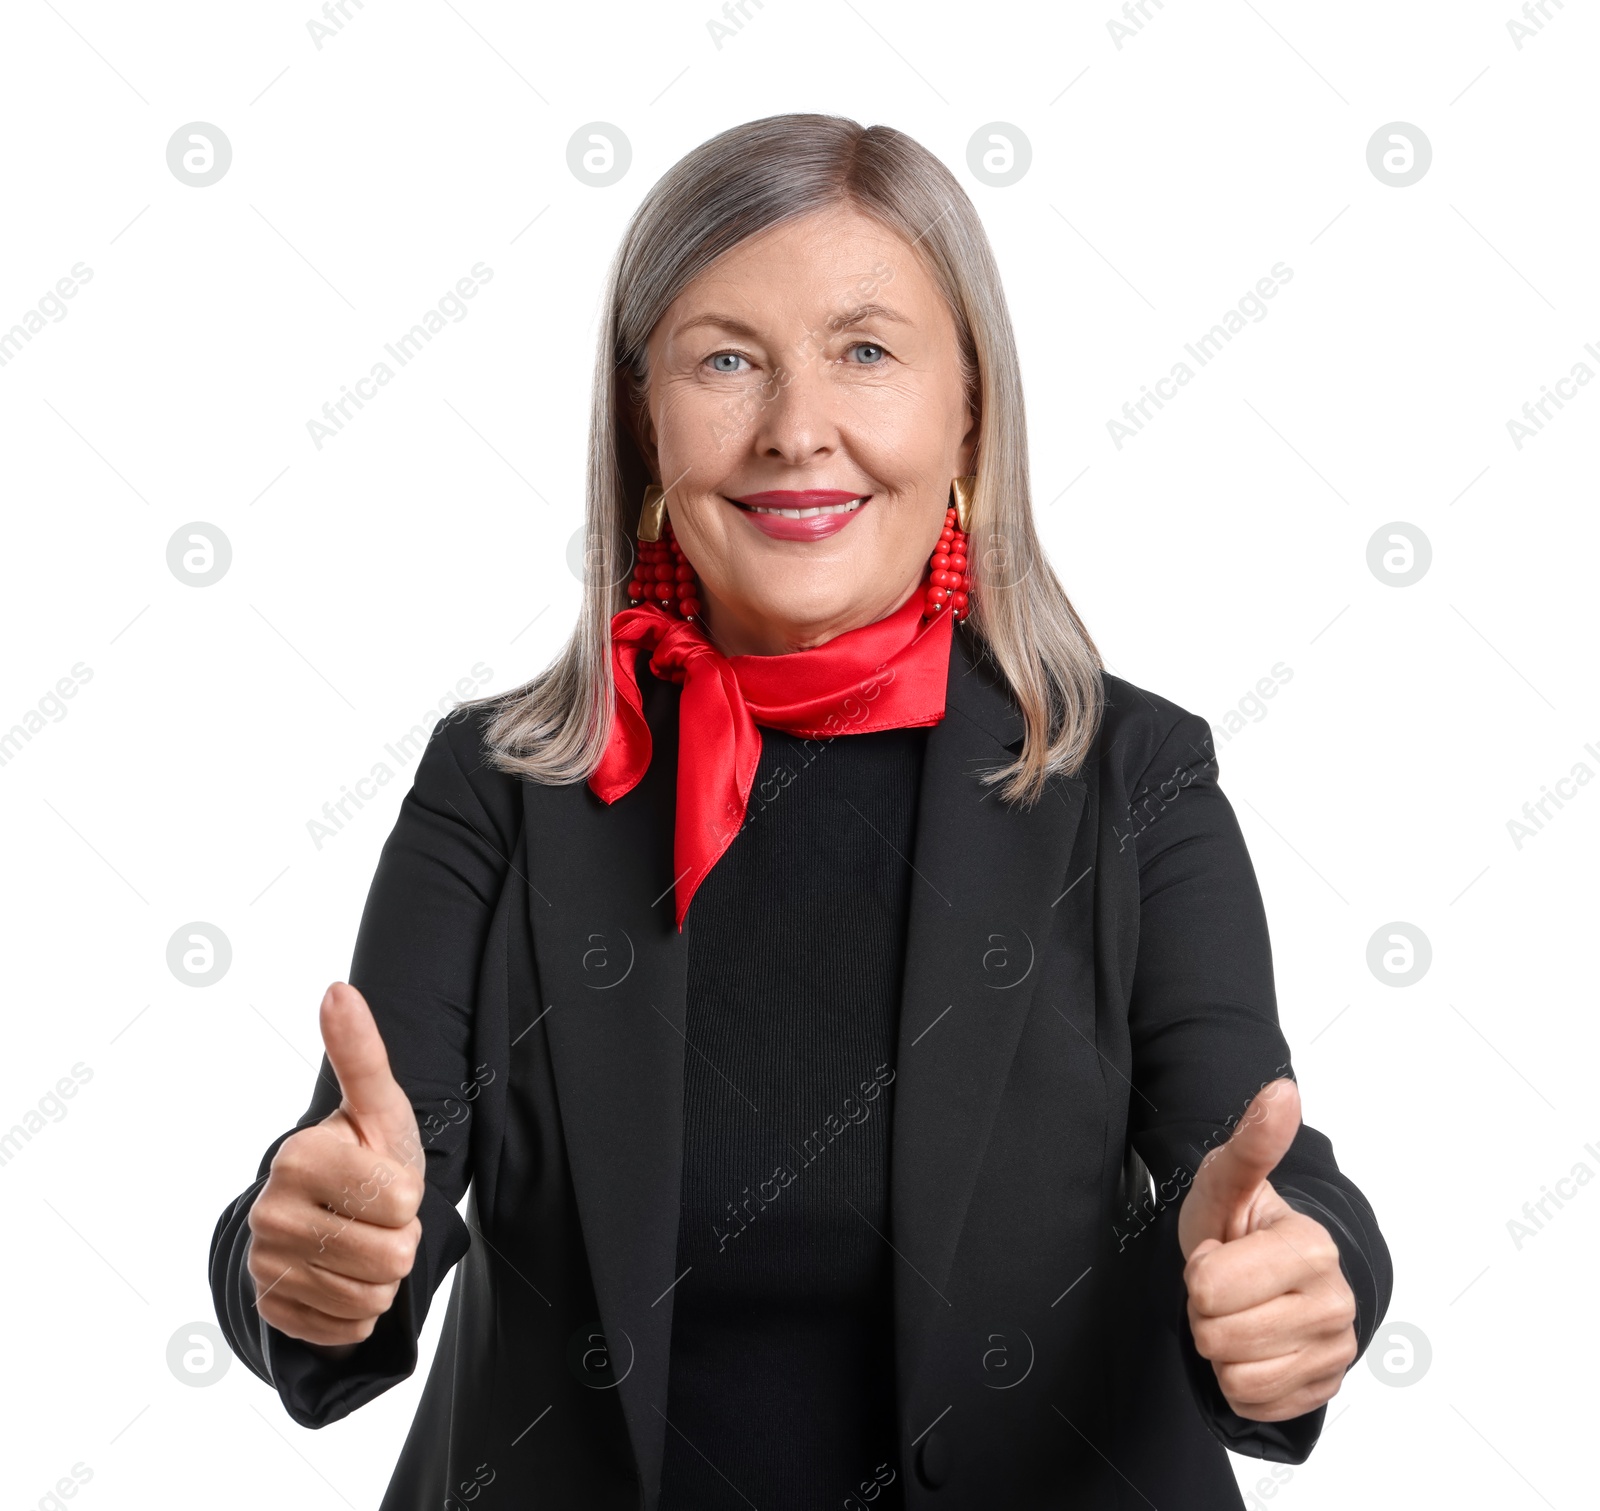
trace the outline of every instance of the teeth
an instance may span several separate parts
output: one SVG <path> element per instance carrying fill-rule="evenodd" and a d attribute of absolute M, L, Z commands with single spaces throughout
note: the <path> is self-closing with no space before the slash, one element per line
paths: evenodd
<path fill-rule="evenodd" d="M 842 504 L 799 509 L 775 508 L 745 505 L 750 512 L 792 519 L 806 518 L 815 516 L 841 514 L 855 512 L 866 500 L 866 495 Z"/>

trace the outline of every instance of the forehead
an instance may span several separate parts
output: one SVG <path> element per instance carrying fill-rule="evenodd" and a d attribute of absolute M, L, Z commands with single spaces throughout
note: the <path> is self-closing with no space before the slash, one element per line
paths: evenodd
<path fill-rule="evenodd" d="M 679 295 L 664 315 L 658 335 L 714 312 L 754 325 L 801 318 L 810 324 L 857 312 L 909 324 L 935 323 L 945 311 L 940 291 L 918 252 L 900 234 L 852 206 L 840 206 L 802 216 L 763 231 L 731 249 L 698 276 Z"/>

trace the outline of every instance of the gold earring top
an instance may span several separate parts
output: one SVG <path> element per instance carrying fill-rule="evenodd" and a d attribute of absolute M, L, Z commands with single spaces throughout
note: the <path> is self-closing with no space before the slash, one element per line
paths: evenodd
<path fill-rule="evenodd" d="M 958 528 L 964 533 L 969 532 L 977 479 L 975 475 L 953 477 L 951 484 L 952 503 L 956 511 Z"/>
<path fill-rule="evenodd" d="M 665 517 L 665 492 L 660 486 L 652 484 L 645 489 L 638 524 L 637 539 L 643 542 L 650 543 L 659 541 Z"/>

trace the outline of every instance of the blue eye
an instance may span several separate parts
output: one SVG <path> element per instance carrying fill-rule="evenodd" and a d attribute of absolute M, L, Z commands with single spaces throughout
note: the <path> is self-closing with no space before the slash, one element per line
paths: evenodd
<path fill-rule="evenodd" d="M 714 371 L 721 373 L 733 373 L 739 371 L 738 364 L 746 360 L 741 355 L 729 352 L 725 352 L 712 355 L 708 360 Z"/>
<path fill-rule="evenodd" d="M 883 347 L 874 343 L 857 343 L 850 348 L 852 354 L 871 354 L 861 356 L 857 359 L 860 365 L 872 365 L 878 363 L 886 354 Z"/>

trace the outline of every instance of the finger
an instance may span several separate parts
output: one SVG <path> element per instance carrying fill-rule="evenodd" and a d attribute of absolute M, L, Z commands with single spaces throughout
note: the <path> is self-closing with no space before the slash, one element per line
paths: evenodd
<path fill-rule="evenodd" d="M 1300 1393 L 1332 1380 L 1335 1388 L 1343 1373 L 1340 1350 L 1331 1344 L 1318 1343 L 1290 1355 L 1267 1360 L 1213 1366 L 1219 1384 L 1234 1408 L 1275 1406 L 1300 1397 Z M 1312 1405 L 1302 1405 L 1301 1410 L 1313 1409 Z"/>
<path fill-rule="evenodd" d="M 1252 1420 L 1264 1422 L 1279 1422 L 1293 1420 L 1326 1404 L 1338 1393 L 1343 1381 L 1343 1373 L 1336 1372 L 1310 1382 L 1282 1398 L 1269 1403 L 1255 1404 L 1230 1401 L 1230 1406 L 1240 1415 Z"/>
<path fill-rule="evenodd" d="M 1310 1294 L 1292 1293 L 1229 1315 L 1207 1316 L 1190 1303 L 1188 1314 L 1191 1333 L 1198 1353 L 1215 1364 L 1255 1362 L 1290 1354 L 1308 1342 L 1349 1338 L 1353 1341 L 1354 1305 L 1333 1293 L 1320 1290 Z"/>
<path fill-rule="evenodd" d="M 340 1107 L 355 1125 L 364 1142 L 373 1148 L 399 1148 L 416 1137 L 415 1117 L 409 1099 L 392 1074 L 387 1052 L 371 1010 L 361 993 L 346 983 L 333 983 L 325 995 L 319 1013 L 321 1034 L 329 1060 L 339 1082 L 343 1099 Z"/>
<path fill-rule="evenodd" d="M 1266 1422 L 1278 1422 L 1292 1420 L 1325 1405 L 1341 1388 L 1343 1377 L 1342 1372 L 1334 1372 L 1308 1382 L 1282 1397 L 1266 1402 L 1254 1404 L 1230 1399 L 1229 1404 L 1235 1412 L 1251 1420 Z"/>
<path fill-rule="evenodd" d="M 420 1206 L 425 1184 L 421 1170 L 415 1165 L 391 1162 L 363 1146 L 349 1143 L 325 1125 L 318 1125 L 286 1139 L 272 1159 L 271 1176 L 289 1198 L 302 1198 L 316 1207 L 328 1226 L 356 1219 L 386 1227 L 401 1227 L 413 1220 Z"/>
<path fill-rule="evenodd" d="M 338 1221 L 312 1203 L 258 1203 L 258 1210 L 251 1212 L 252 1257 L 259 1251 L 263 1267 L 273 1264 L 318 1267 L 361 1281 L 384 1284 L 402 1279 L 413 1267 L 422 1230 L 418 1218 L 403 1227 L 385 1227 L 358 1221 Z"/>
<path fill-rule="evenodd" d="M 280 1300 L 275 1292 L 258 1306 L 258 1311 L 271 1326 L 292 1337 L 323 1346 L 359 1343 L 370 1337 L 378 1320 L 376 1316 L 361 1320 L 352 1320 L 335 1317 L 301 1301 L 292 1299 Z"/>
<path fill-rule="evenodd" d="M 1198 1171 L 1188 1199 L 1197 1198 L 1212 1215 L 1203 1235 L 1229 1240 L 1250 1231 L 1251 1210 L 1271 1174 L 1290 1147 L 1300 1125 L 1300 1100 L 1297 1085 L 1289 1078 L 1280 1078 L 1258 1092 L 1227 1142 L 1207 1157 Z"/>
<path fill-rule="evenodd" d="M 1304 1227 L 1287 1219 L 1201 1253 L 1198 1247 L 1185 1266 L 1184 1277 L 1190 1300 L 1202 1315 L 1219 1316 L 1240 1312 L 1290 1292 L 1308 1293 L 1314 1291 L 1348 1294 L 1349 1287 L 1340 1268 L 1337 1248 L 1321 1226 L 1308 1218 Z"/>
<path fill-rule="evenodd" d="M 272 1290 L 269 1297 L 283 1303 L 297 1303 L 320 1312 L 329 1318 L 345 1321 L 361 1321 L 375 1318 L 385 1313 L 392 1304 L 398 1289 L 398 1282 L 376 1283 L 365 1282 L 303 1266 L 292 1266 Z"/>
<path fill-rule="evenodd" d="M 404 1279 L 414 1268 L 421 1231 L 420 1223 L 414 1222 L 411 1227 L 403 1229 L 376 1228 L 364 1223 L 351 1223 L 332 1240 L 307 1257 L 307 1265 L 314 1270 L 364 1284 L 393 1285 Z"/>

